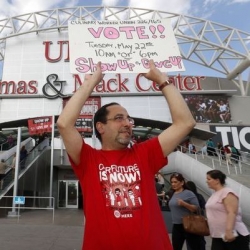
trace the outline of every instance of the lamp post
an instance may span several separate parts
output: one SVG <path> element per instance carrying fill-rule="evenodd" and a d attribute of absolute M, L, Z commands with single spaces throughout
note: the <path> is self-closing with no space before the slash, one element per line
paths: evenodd
<path fill-rule="evenodd" d="M 52 119 L 52 123 L 51 140 L 51 153 L 50 170 L 50 187 L 49 194 L 51 198 L 53 195 L 53 169 L 54 153 L 54 140 L 55 128 L 54 130 L 55 126 L 55 117 L 53 114 Z M 55 206 L 54 205 L 53 203 L 52 205 L 52 200 L 50 197 L 49 202 L 49 207 Z"/>
<path fill-rule="evenodd" d="M 12 207 L 12 211 L 9 211 L 8 214 L 9 217 L 14 217 L 18 216 L 16 209 L 15 198 L 16 195 L 17 197 L 18 185 L 18 179 L 19 171 L 20 153 L 21 135 L 21 127 L 18 127 L 16 128 L 1 129 L 4 130 L 17 130 L 17 142 L 16 151 L 15 168 L 12 170 L 15 171 L 14 177 L 13 194 Z"/>

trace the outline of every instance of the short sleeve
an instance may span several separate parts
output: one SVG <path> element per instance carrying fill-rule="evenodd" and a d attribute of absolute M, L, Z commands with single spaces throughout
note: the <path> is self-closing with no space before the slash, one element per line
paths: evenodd
<path fill-rule="evenodd" d="M 230 192 L 231 193 L 236 196 L 237 200 L 238 199 L 238 195 L 230 188 L 223 188 L 220 196 L 218 201 L 220 202 L 224 202 L 223 201 L 227 196 Z"/>

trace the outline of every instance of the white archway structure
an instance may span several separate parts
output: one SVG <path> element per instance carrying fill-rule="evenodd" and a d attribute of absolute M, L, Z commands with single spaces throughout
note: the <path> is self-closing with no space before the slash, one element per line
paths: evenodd
<path fill-rule="evenodd" d="M 24 35 L 28 33 L 34 32 L 38 33 L 50 30 L 55 30 L 59 32 L 68 28 L 68 21 L 77 19 L 94 20 L 118 20 L 153 19 L 170 18 L 172 23 L 174 32 L 180 49 L 183 60 L 187 60 L 194 63 L 199 64 L 225 75 L 229 79 L 233 81 L 240 90 L 242 96 L 247 95 L 250 83 L 250 74 L 247 81 L 243 79 L 242 74 L 250 65 L 250 33 L 242 31 L 217 23 L 194 17 L 156 10 L 127 7 L 86 6 L 79 6 L 71 8 L 61 8 L 31 13 L 15 16 L 0 20 L 0 61 L 4 60 L 5 42 L 9 37 Z"/>

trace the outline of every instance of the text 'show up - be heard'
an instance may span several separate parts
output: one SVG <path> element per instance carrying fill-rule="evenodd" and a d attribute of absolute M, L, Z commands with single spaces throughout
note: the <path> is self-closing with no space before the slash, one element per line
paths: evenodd
<path fill-rule="evenodd" d="M 70 70 L 72 74 L 86 73 L 90 73 L 96 70 L 96 65 L 100 60 L 102 63 L 102 69 L 104 73 L 143 73 L 148 71 L 149 67 L 148 63 L 150 59 L 154 60 L 156 66 L 163 72 L 183 71 L 185 70 L 176 39 L 169 19 L 153 20 L 98 21 L 88 21 L 79 19 L 69 22 L 70 66 Z"/>

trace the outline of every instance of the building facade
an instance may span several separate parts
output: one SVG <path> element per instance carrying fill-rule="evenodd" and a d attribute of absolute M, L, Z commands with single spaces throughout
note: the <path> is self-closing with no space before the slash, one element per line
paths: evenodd
<path fill-rule="evenodd" d="M 70 73 L 69 66 L 70 57 L 69 52 L 69 41 L 67 31 L 49 31 L 37 34 L 33 33 L 10 38 L 6 41 L 5 56 L 2 80 L 0 82 L 0 123 L 4 124 L 8 122 L 34 118 L 58 116 L 61 112 L 66 102 L 83 82 L 84 75 L 74 75 Z M 234 144 L 239 150 L 250 151 L 250 118 L 247 114 L 250 101 L 248 96 L 242 97 L 239 90 L 233 82 L 224 78 L 208 77 L 203 75 L 191 76 L 179 74 L 169 74 L 175 85 L 182 93 L 197 122 L 197 129 L 212 131 L 216 133 L 215 142 L 221 142 L 225 144 Z M 131 117 L 151 120 L 153 125 L 155 121 L 171 123 L 171 117 L 166 100 L 158 89 L 155 83 L 149 81 L 139 74 L 106 74 L 103 81 L 97 86 L 87 104 L 83 107 L 79 123 L 79 131 L 92 133 L 92 116 L 99 107 L 110 102 L 117 102 L 126 107 Z M 80 187 L 77 180 L 71 169 L 60 138 L 56 138 L 53 147 L 53 170 L 51 171 L 50 155 L 45 153 L 34 163 L 37 167 L 30 168 L 29 172 L 20 179 L 19 193 L 41 196 L 52 195 L 56 197 L 56 207 L 79 208 Z M 228 117 L 217 116 L 212 118 L 206 109 L 213 103 L 220 104 L 220 102 L 227 106 Z M 42 178 L 34 178 L 32 184 L 28 180 L 33 176 L 38 176 Z M 99 143 L 89 138 L 88 143 Z M 51 173 L 53 173 L 53 183 L 50 183 Z M 54 190 L 51 195 L 50 190 Z"/>

